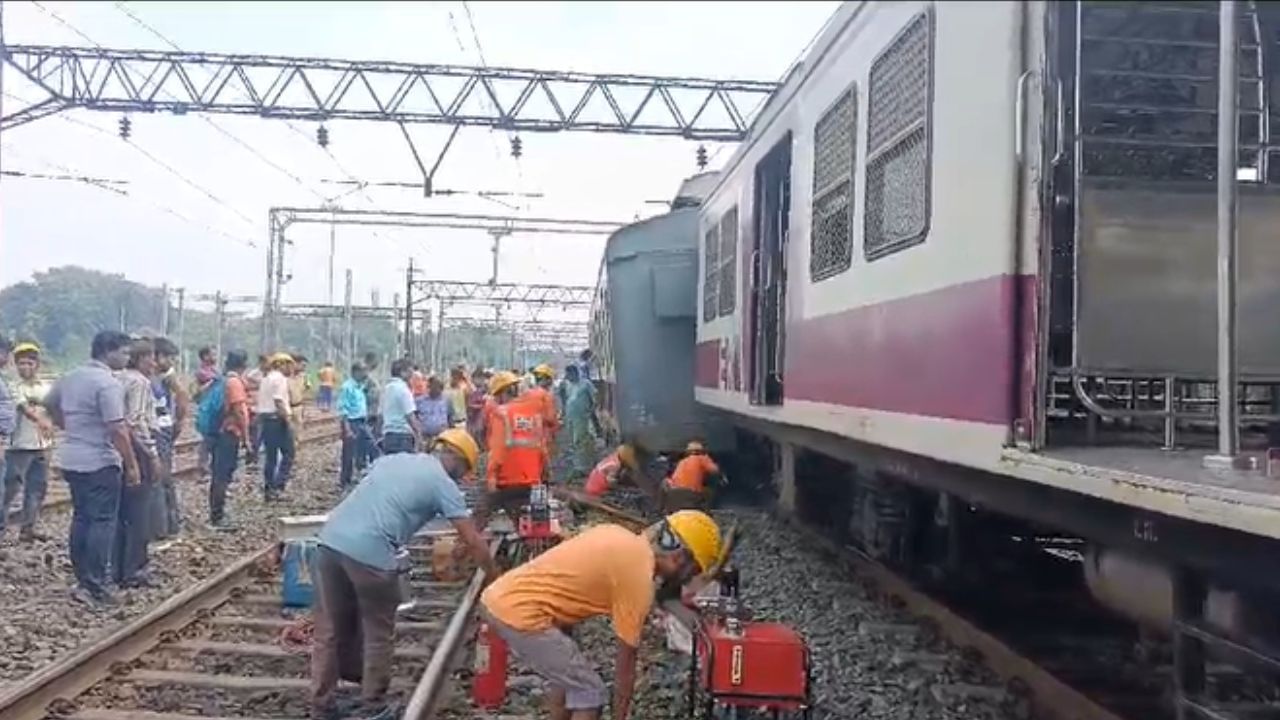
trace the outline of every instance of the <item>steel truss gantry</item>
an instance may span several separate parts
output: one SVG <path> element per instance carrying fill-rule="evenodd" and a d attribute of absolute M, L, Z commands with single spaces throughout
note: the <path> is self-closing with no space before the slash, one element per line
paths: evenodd
<path fill-rule="evenodd" d="M 271 226 L 282 231 L 294 224 L 333 224 L 351 226 L 372 226 L 412 228 L 476 229 L 507 234 L 517 232 L 556 234 L 591 235 L 609 234 L 627 223 L 620 221 L 589 220 L 458 213 L 369 210 L 332 208 L 275 207 L 269 210 Z"/>
<path fill-rule="evenodd" d="M 339 319 L 347 317 L 349 308 L 339 305 L 317 304 L 291 304 L 282 304 L 279 309 L 279 316 L 303 319 Z M 350 317 L 357 319 L 377 319 L 398 322 L 404 317 L 405 308 L 399 307 L 351 306 L 349 310 Z M 429 316 L 426 310 L 414 312 L 413 319 L 418 319 Z"/>
<path fill-rule="evenodd" d="M 593 286 L 536 284 L 490 283 L 437 280 L 418 280 L 413 282 L 414 293 L 422 299 L 437 299 L 445 304 L 470 303 L 499 305 L 512 304 L 589 308 L 594 294 Z"/>
<path fill-rule="evenodd" d="M 450 359 L 446 357 L 446 338 L 451 330 L 486 328 L 505 331 L 511 333 L 511 351 L 513 364 L 520 350 L 548 350 L 566 352 L 587 346 L 589 320 L 585 317 L 578 319 L 539 320 L 535 317 L 538 312 L 555 308 L 584 313 L 590 308 L 594 290 L 592 286 L 542 284 L 490 283 L 424 279 L 412 279 L 408 285 L 412 303 L 435 300 L 440 302 L 439 317 L 441 332 L 434 349 L 433 366 L 440 367 Z M 475 306 L 492 308 L 493 317 L 460 316 L 452 314 L 456 309 Z M 509 311 L 524 307 L 534 314 L 533 318 L 502 318 L 503 311 Z"/>
<path fill-rule="evenodd" d="M 261 345 L 265 349 L 278 341 L 278 317 L 283 288 L 289 277 L 285 270 L 285 249 L 289 241 L 284 237 L 288 228 L 296 224 L 317 224 L 419 228 L 480 229 L 493 236 L 494 275 L 496 279 L 500 238 L 518 232 L 585 235 L 607 235 L 626 223 L 610 221 L 493 215 L 481 214 L 351 210 L 333 207 L 272 207 L 267 214 L 269 231 Z M 407 290 L 406 301 L 412 307 L 414 291 L 419 281 L 411 281 Z M 411 268 L 407 275 L 412 279 L 414 275 Z M 444 302 L 449 302 L 446 298 L 436 295 Z M 412 335 L 406 329 L 406 338 Z"/>
<path fill-rule="evenodd" d="M 318 121 L 346 119 L 493 127 L 511 131 L 587 131 L 672 136 L 711 141 L 739 141 L 747 135 L 748 121 L 740 107 L 749 101 L 760 107 L 779 85 L 775 82 L 549 71 L 525 69 L 194 52 L 28 45 L 8 45 L 7 60 L 22 75 L 51 97 L 0 118 L 0 128 L 11 128 L 69 108 L 124 112 L 203 112 Z"/>
<path fill-rule="evenodd" d="M 438 346 L 442 355 L 447 344 L 447 339 L 452 333 L 476 330 L 486 330 L 510 335 L 512 364 L 522 366 L 526 364 L 522 359 L 529 352 L 549 352 L 566 355 L 575 354 L 587 345 L 589 326 L 587 321 L 509 320 L 500 320 L 492 318 L 460 317 L 442 317 Z M 443 364 L 438 361 L 435 366 L 439 367 Z"/>

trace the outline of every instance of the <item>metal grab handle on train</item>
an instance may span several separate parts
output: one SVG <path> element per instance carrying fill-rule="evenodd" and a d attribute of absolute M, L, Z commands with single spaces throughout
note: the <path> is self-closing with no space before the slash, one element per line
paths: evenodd
<path fill-rule="evenodd" d="M 1065 155 L 1066 109 L 1064 103 L 1064 92 L 1062 80 L 1056 80 L 1056 112 L 1057 118 L 1056 141 L 1056 149 L 1053 163 L 1059 163 Z"/>
<path fill-rule="evenodd" d="M 1018 163 L 1022 163 L 1025 150 L 1025 117 L 1027 93 L 1030 79 L 1034 72 L 1033 70 L 1026 70 L 1018 78 L 1015 96 L 1015 116 L 1014 121 L 1015 133 L 1015 157 Z"/>

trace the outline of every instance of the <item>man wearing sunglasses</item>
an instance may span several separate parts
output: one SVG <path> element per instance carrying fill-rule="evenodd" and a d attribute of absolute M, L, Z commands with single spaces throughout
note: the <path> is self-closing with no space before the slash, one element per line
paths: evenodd
<path fill-rule="evenodd" d="M 549 709 L 551 720 L 597 720 L 607 699 L 604 683 L 567 632 L 575 625 L 592 617 L 608 615 L 619 642 L 615 666 L 613 718 L 627 720 L 634 686 L 637 653 L 644 625 L 655 598 L 655 580 L 682 584 L 715 565 L 721 551 L 720 532 L 714 520 L 702 511 L 688 510 L 668 515 L 663 521 L 639 534 L 617 525 L 607 524 L 591 528 L 499 578 L 481 597 L 483 618 L 521 660 L 550 684 Z"/>

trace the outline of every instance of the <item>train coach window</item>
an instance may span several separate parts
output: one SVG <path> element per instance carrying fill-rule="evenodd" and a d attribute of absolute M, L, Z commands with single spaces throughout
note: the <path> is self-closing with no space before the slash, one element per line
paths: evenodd
<path fill-rule="evenodd" d="M 812 222 L 810 245 L 810 278 L 815 282 L 836 276 L 849 268 L 852 262 L 852 224 L 853 170 L 856 154 L 857 90 L 856 85 L 846 91 L 816 123 L 814 137 L 814 164 Z"/>
<path fill-rule="evenodd" d="M 933 67 L 932 36 L 932 13 L 925 13 L 916 17 L 875 60 L 871 69 L 868 97 L 868 149 L 865 187 L 864 252 L 869 261 L 924 241 L 927 234 L 930 214 L 931 152 L 930 116 Z"/>
<path fill-rule="evenodd" d="M 725 213 L 719 224 L 720 242 L 719 310 L 721 316 L 732 314 L 735 308 L 736 298 L 736 282 L 738 230 L 738 211 L 736 206 Z"/>
<path fill-rule="evenodd" d="M 703 291 L 703 320 L 708 322 L 716 318 L 719 306 L 718 301 L 718 288 L 720 275 L 718 226 L 713 225 L 704 235 L 704 257 L 703 272 L 704 276 Z"/>

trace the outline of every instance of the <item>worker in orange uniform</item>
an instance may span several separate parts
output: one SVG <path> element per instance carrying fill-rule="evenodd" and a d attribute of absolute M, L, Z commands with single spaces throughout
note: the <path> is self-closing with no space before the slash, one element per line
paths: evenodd
<path fill-rule="evenodd" d="M 612 717 L 618 720 L 628 719 L 634 685 L 637 652 L 646 620 L 655 599 L 655 579 L 682 585 L 714 565 L 721 552 L 720 531 L 713 519 L 700 511 L 681 511 L 638 534 L 613 523 L 595 526 L 497 579 L 481 596 L 481 617 L 523 663 L 549 683 L 548 703 L 551 720 L 597 720 L 608 699 L 605 683 L 567 632 L 576 624 L 594 617 L 609 615 L 618 642 L 613 687 Z"/>
<path fill-rule="evenodd" d="M 662 507 L 661 487 L 649 479 L 643 469 L 647 461 L 647 451 L 633 440 L 625 442 L 599 462 L 588 476 L 583 490 L 589 497 L 602 498 L 607 492 L 620 484 L 630 483 L 640 489 L 653 501 L 655 507 Z"/>
<path fill-rule="evenodd" d="M 664 512 L 672 512 L 683 509 L 705 509 L 708 505 L 706 487 L 708 479 L 722 477 L 720 469 L 707 453 L 704 444 L 697 440 L 687 443 L 685 454 L 665 482 L 663 505 Z"/>
<path fill-rule="evenodd" d="M 560 422 L 555 400 L 550 390 L 554 382 L 555 372 L 548 364 L 541 364 L 532 369 L 532 374 L 535 379 L 535 386 L 525 392 L 526 396 L 539 405 L 544 422 L 544 437 L 546 445 L 546 454 L 549 459 L 555 457 L 555 437 L 560 427 Z"/>
<path fill-rule="evenodd" d="M 331 361 L 326 361 L 318 372 L 319 388 L 316 398 L 316 403 L 319 409 L 326 412 L 332 411 L 337 384 L 337 372 Z"/>
<path fill-rule="evenodd" d="M 544 421 L 539 403 L 527 396 L 518 398 L 519 378 L 513 372 L 501 371 L 490 379 L 489 390 L 495 404 L 490 414 L 486 430 L 486 443 L 488 454 L 486 473 L 487 490 L 477 505 L 475 519 L 478 527 L 484 528 L 494 507 L 502 508 L 512 522 L 516 522 L 522 509 L 528 503 L 530 488 L 543 482 L 549 464 L 544 439 Z"/>

